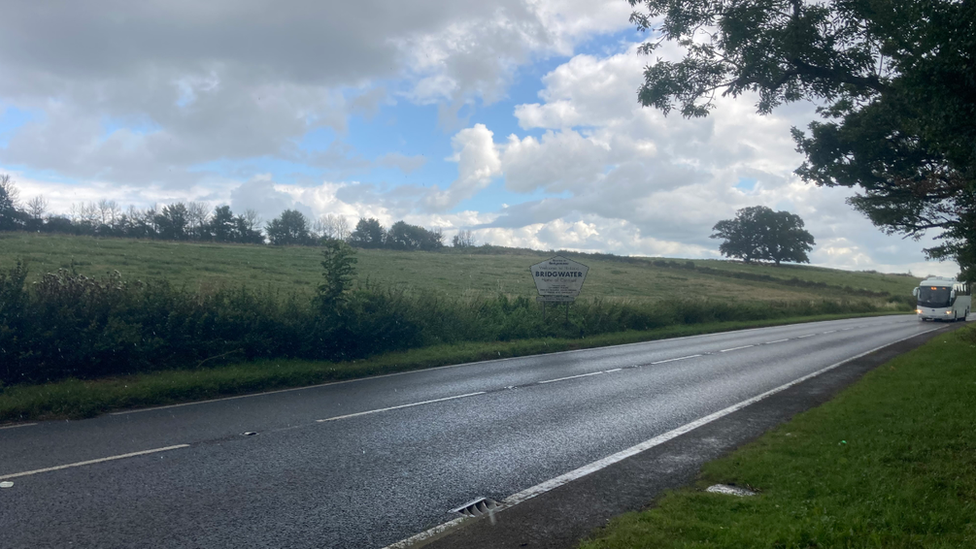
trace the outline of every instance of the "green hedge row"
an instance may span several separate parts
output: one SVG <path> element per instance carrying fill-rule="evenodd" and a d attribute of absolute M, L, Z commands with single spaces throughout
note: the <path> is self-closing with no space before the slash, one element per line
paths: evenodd
<path fill-rule="evenodd" d="M 300 295 L 245 288 L 195 292 L 162 281 L 126 282 L 118 273 L 96 279 L 65 270 L 47 274 L 37 283 L 27 284 L 27 266 L 20 263 L 0 275 L 0 382 L 6 384 L 46 382 L 69 377 L 86 379 L 163 369 L 207 367 L 221 362 L 268 358 L 293 358 L 335 360 L 357 359 L 384 352 L 444 343 L 507 340 L 543 337 L 576 337 L 628 330 L 644 330 L 679 324 L 768 319 L 819 314 L 875 311 L 875 306 L 867 301 L 760 302 L 739 304 L 686 300 L 640 304 L 611 301 L 581 301 L 572 306 L 566 322 L 563 309 L 554 309 L 544 320 L 541 308 L 533 299 L 505 297 L 472 299 L 452 298 L 428 293 L 416 295 L 361 284 L 348 293 L 340 310 L 325 310 L 321 304 Z"/>

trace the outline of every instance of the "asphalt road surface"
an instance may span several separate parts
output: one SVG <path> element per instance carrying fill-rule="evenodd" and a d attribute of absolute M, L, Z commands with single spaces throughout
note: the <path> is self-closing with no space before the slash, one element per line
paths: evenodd
<path fill-rule="evenodd" d="M 0 548 L 78 547 L 384 547 L 457 518 L 450 510 L 480 496 L 498 500 L 546 491 L 546 482 L 716 413 L 871 350 L 940 327 L 905 315 L 803 324 L 470 364 L 201 403 L 119 413 L 82 421 L 44 422 L 0 429 L 0 481 L 14 484 L 0 490 Z"/>

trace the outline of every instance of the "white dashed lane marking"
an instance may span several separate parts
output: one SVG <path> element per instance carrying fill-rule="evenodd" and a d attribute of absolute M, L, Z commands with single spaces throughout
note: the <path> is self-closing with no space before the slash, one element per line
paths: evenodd
<path fill-rule="evenodd" d="M 73 463 L 51 467 L 10 474 L 0 476 L 0 480 L 10 479 L 77 467 L 124 459 L 150 454 L 174 450 L 189 447 L 188 443 L 171 446 L 124 454 L 91 460 Z"/>
<path fill-rule="evenodd" d="M 546 384 L 561 381 L 580 378 L 586 377 L 603 374 L 603 371 L 589 373 L 569 376 L 536 382 L 539 384 Z"/>
<path fill-rule="evenodd" d="M 389 411 L 419 406 L 470 397 L 479 395 L 486 394 L 486 390 L 472 393 L 465 394 L 442 398 L 423 401 L 407 404 L 377 409 L 339 416 L 323 419 L 315 420 L 319 423 L 351 418 L 361 416 L 374 414 Z"/>
<path fill-rule="evenodd" d="M 728 349 L 721 350 L 718 352 L 729 352 L 753 347 L 756 345 L 742 345 L 744 346 L 740 346 Z"/>
<path fill-rule="evenodd" d="M 704 356 L 701 354 L 692 355 L 681 357 L 652 362 L 651 365 L 654 365 L 666 363 L 683 360 Z"/>

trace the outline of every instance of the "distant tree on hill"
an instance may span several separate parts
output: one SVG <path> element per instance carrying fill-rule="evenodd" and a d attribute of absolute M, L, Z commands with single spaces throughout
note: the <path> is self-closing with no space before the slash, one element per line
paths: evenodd
<path fill-rule="evenodd" d="M 313 243 L 314 239 L 311 234 L 309 224 L 307 218 L 300 212 L 296 210 L 285 210 L 279 217 L 274 219 L 268 223 L 265 229 L 270 243 L 273 245 L 309 245 Z"/>
<path fill-rule="evenodd" d="M 350 233 L 348 222 L 345 217 L 336 215 L 331 213 L 321 216 L 315 224 L 315 230 L 320 234 L 323 239 L 330 240 L 345 240 L 349 237 Z"/>
<path fill-rule="evenodd" d="M 773 261 L 778 265 L 783 261 L 802 263 L 810 263 L 807 254 L 815 244 L 814 237 L 804 229 L 804 223 L 800 217 L 785 211 L 775 212 L 766 206 L 754 206 L 738 210 L 735 219 L 719 221 L 713 228 L 715 232 L 710 238 L 720 238 L 726 240 L 720 246 L 720 251 L 724 256 L 740 258 L 748 263 L 757 260 Z"/>
<path fill-rule="evenodd" d="M 42 196 L 36 196 L 27 202 L 27 212 L 31 219 L 37 220 L 41 220 L 47 208 L 47 200 Z"/>
<path fill-rule="evenodd" d="M 17 208 L 18 191 L 11 180 L 9 174 L 0 174 L 0 230 L 16 230 L 22 228 L 26 215 Z"/>
<path fill-rule="evenodd" d="M 349 237 L 349 243 L 354 246 L 362 248 L 379 248 L 384 245 L 386 238 L 386 231 L 375 218 L 360 218 L 355 228 Z"/>
<path fill-rule="evenodd" d="M 189 224 L 189 213 L 185 204 L 180 202 L 164 207 L 161 213 L 156 215 L 154 220 L 157 227 L 159 237 L 168 240 L 186 240 L 188 236 L 187 231 Z"/>
<path fill-rule="evenodd" d="M 452 242 L 453 247 L 458 248 L 467 248 L 476 246 L 474 236 L 470 230 L 463 230 L 453 237 Z"/>
<path fill-rule="evenodd" d="M 217 242 L 233 242 L 237 241 L 235 217 L 229 206 L 224 205 L 216 207 L 211 215 L 207 231 L 212 239 Z"/>
<path fill-rule="evenodd" d="M 391 227 L 387 234 L 385 243 L 387 248 L 401 250 L 424 250 L 428 251 L 443 247 L 442 236 L 439 232 L 428 230 L 422 227 L 408 224 L 401 220 L 395 223 Z"/>

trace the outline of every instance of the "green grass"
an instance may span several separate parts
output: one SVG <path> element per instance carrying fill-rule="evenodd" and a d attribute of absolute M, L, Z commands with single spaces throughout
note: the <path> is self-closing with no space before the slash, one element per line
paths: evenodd
<path fill-rule="evenodd" d="M 312 293 L 321 279 L 320 251 L 315 248 L 172 242 L 22 233 L 0 233 L 0 268 L 7 268 L 20 258 L 29 258 L 32 278 L 37 279 L 44 273 L 73 266 L 79 273 L 95 277 L 117 269 L 127 281 L 164 278 L 195 291 L 220 286 L 263 288 Z M 667 298 L 704 296 L 721 301 L 787 301 L 848 297 L 842 286 L 908 296 L 919 279 L 906 276 L 851 272 L 796 265 L 747 265 L 724 261 L 694 261 L 696 265 L 729 271 L 766 275 L 785 281 L 781 284 L 767 281 L 752 281 L 682 269 L 655 266 L 652 259 L 620 258 L 600 255 L 576 257 L 590 268 L 581 298 L 653 301 Z M 469 251 L 446 249 L 441 252 L 401 252 L 385 250 L 359 250 L 358 278 L 411 291 L 432 291 L 454 296 L 534 296 L 536 292 L 528 267 L 549 257 L 554 253 L 525 250 L 479 248 Z M 793 278 L 829 284 L 830 288 L 800 288 L 784 283 Z"/>
<path fill-rule="evenodd" d="M 846 318 L 858 315 L 824 315 L 815 317 L 789 318 L 763 321 L 731 322 L 674 326 L 650 331 L 631 331 L 578 339 L 533 339 L 510 342 L 472 343 L 437 346 L 381 355 L 370 359 L 340 363 L 293 360 L 269 360 L 192 370 L 175 370 L 88 381 L 72 379 L 48 384 L 0 387 L 0 422 L 89 417 L 113 410 L 169 404 L 321 383 L 461 363 L 629 343 L 755 327 Z"/>
<path fill-rule="evenodd" d="M 696 485 L 664 495 L 653 509 L 620 517 L 580 546 L 584 549 L 661 548 L 797 548 L 976 548 L 976 328 L 969 327 L 936 337 L 926 345 L 885 364 L 827 404 L 807 412 L 726 457 L 706 465 Z M 702 489 L 717 482 L 758 489 L 759 496 L 743 498 L 706 493 Z"/>

